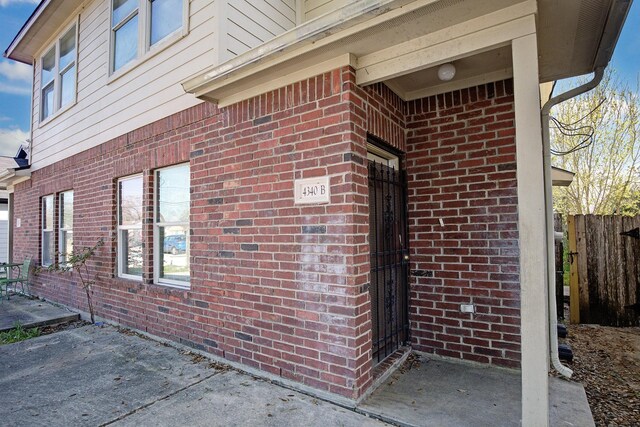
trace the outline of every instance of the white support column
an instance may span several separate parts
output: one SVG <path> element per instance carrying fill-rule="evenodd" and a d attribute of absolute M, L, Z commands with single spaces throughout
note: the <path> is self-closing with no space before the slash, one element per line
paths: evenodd
<path fill-rule="evenodd" d="M 522 427 L 545 427 L 549 425 L 548 374 L 547 291 L 545 268 L 545 222 L 542 139 L 541 132 L 537 42 L 535 33 L 512 40 L 512 49 L 514 80 L 518 195 L 518 218 L 520 254 L 521 313 L 522 383 Z"/>

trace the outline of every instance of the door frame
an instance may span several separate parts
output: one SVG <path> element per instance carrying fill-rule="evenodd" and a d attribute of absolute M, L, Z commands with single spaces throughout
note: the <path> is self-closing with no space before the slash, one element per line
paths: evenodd
<path fill-rule="evenodd" d="M 398 173 L 398 178 L 402 180 L 399 185 L 401 189 L 403 205 L 399 207 L 402 211 L 403 223 L 403 242 L 399 248 L 401 252 L 401 261 L 394 264 L 393 261 L 385 268 L 389 268 L 389 275 L 395 269 L 400 269 L 400 276 L 395 276 L 402 281 L 401 285 L 396 283 L 398 293 L 396 297 L 402 293 L 403 307 L 396 306 L 402 313 L 402 318 L 395 320 L 391 326 L 398 329 L 396 334 L 377 338 L 378 344 L 373 341 L 374 334 L 379 322 L 374 322 L 373 310 L 376 303 L 376 309 L 380 311 L 378 305 L 380 300 L 379 296 L 374 302 L 371 287 L 380 286 L 377 282 L 374 286 L 374 276 L 370 275 L 371 317 L 372 347 L 372 358 L 374 366 L 389 357 L 398 349 L 410 341 L 409 308 L 409 263 L 408 256 L 410 252 L 409 247 L 409 233 L 408 226 L 409 216 L 406 172 L 403 168 L 404 153 L 390 146 L 383 141 L 368 134 L 367 139 L 367 165 L 371 160 L 392 168 Z M 371 258 L 374 251 L 374 244 L 371 240 L 371 229 L 369 235 L 369 257 L 371 264 L 369 270 L 372 274 L 374 267 Z M 375 226 L 371 221 L 371 211 L 369 217 L 369 226 Z M 385 340 L 384 347 L 379 344 L 380 340 Z M 393 337 L 398 338 L 395 343 Z M 371 208 L 371 200 L 368 204 Z M 368 166 L 368 171 L 372 170 Z M 389 344 L 385 342 L 390 340 Z M 369 180 L 373 179 L 369 176 Z"/>

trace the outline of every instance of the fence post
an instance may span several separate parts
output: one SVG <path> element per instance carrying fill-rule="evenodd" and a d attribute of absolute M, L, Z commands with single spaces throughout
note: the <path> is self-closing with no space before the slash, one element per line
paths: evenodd
<path fill-rule="evenodd" d="M 563 263 L 564 248 L 563 239 L 557 240 L 554 235 L 555 251 L 555 283 L 556 301 L 557 317 L 563 319 L 564 319 L 564 262 Z M 554 213 L 554 231 L 557 232 L 563 233 L 563 216 L 559 213 Z"/>
<path fill-rule="evenodd" d="M 578 291 L 579 297 L 580 323 L 588 323 L 592 322 L 590 308 L 590 286 L 591 284 L 589 274 L 589 259 L 590 254 L 587 247 L 587 236 L 586 231 L 589 225 L 593 224 L 593 215 L 577 215 L 575 218 L 575 224 L 577 255 L 576 262 L 578 270 Z M 589 229 L 589 238 L 593 239 L 594 230 Z"/>
<path fill-rule="evenodd" d="M 575 219 L 573 215 L 568 215 L 567 218 L 568 240 L 569 248 L 570 274 L 570 324 L 580 324 L 580 310 L 578 269 L 577 246 L 576 238 Z"/>

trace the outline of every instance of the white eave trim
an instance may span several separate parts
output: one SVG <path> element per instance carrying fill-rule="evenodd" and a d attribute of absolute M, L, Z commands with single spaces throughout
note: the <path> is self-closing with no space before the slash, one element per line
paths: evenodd
<path fill-rule="evenodd" d="M 564 169 L 552 166 L 551 176 L 552 180 L 552 185 L 555 186 L 567 187 L 572 183 L 575 173 Z"/>
<path fill-rule="evenodd" d="M 352 2 L 340 8 L 302 24 L 277 36 L 271 40 L 256 48 L 250 50 L 220 65 L 214 67 L 181 83 L 186 92 L 194 94 L 198 97 L 203 97 L 208 93 L 216 89 L 242 79 L 252 74 L 285 61 L 299 54 L 299 49 L 311 46 L 315 49 L 357 32 L 361 30 L 360 25 L 376 18 L 385 14 L 384 21 L 442 0 L 361 0 L 356 2 Z M 208 100 L 217 102 L 208 96 Z"/>
<path fill-rule="evenodd" d="M 8 168 L 0 171 L 0 190 L 6 190 L 15 185 L 26 180 L 30 179 L 31 175 L 31 171 L 27 169 L 17 169 Z"/>
<path fill-rule="evenodd" d="M 38 20 L 42 14 L 49 6 L 52 0 L 42 0 L 35 10 L 26 23 L 25 23 L 4 53 L 5 57 L 21 62 L 32 65 L 31 58 L 24 58 L 20 56 L 14 56 L 13 53 L 24 37 Z"/>

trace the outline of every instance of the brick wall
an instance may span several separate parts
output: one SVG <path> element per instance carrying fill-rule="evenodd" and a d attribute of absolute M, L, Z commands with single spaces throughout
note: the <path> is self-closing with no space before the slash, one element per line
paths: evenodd
<path fill-rule="evenodd" d="M 94 298 L 98 315 L 304 384 L 349 397 L 357 397 L 370 382 L 370 343 L 367 338 L 368 294 L 366 290 L 366 211 L 366 182 L 361 179 L 364 160 L 354 153 L 353 109 L 347 95 L 354 71 L 343 69 L 321 75 L 220 110 L 209 104 L 199 105 L 33 173 L 32 179 L 16 187 L 15 216 L 23 221 L 15 234 L 15 258 L 40 255 L 40 199 L 44 195 L 71 189 L 75 190 L 74 235 L 76 247 L 92 245 L 101 236 L 108 242 L 91 264 L 99 278 Z M 191 290 L 183 290 L 153 284 L 153 209 L 153 169 L 189 161 L 191 174 Z M 143 223 L 145 272 L 143 282 L 114 278 L 116 254 L 114 238 L 117 178 L 136 173 L 143 173 L 145 205 Z M 70 275 L 38 274 L 33 290 L 41 296 L 86 310 L 84 294 Z M 293 179 L 330 175 L 331 203 L 327 205 L 294 205 Z"/>
<path fill-rule="evenodd" d="M 489 85 L 457 95 L 405 103 L 382 83 L 359 89 L 352 69 L 345 67 L 222 109 L 205 103 L 171 116 L 33 173 L 32 179 L 16 186 L 14 215 L 23 222 L 15 231 L 15 259 L 40 255 L 40 197 L 74 189 L 74 238 L 76 247 L 93 245 L 100 236 L 107 242 L 90 264 L 98 279 L 93 293 L 97 315 L 313 387 L 356 399 L 371 383 L 371 328 L 369 292 L 369 219 L 366 144 L 368 132 L 407 152 L 405 162 L 410 178 L 412 268 L 434 276 L 412 278 L 411 324 L 414 345 L 418 349 L 456 357 L 515 366 L 518 359 L 518 319 L 517 244 L 512 101 L 508 84 Z M 191 165 L 191 288 L 186 290 L 153 284 L 153 170 L 185 161 Z M 141 172 L 144 184 L 143 244 L 144 274 L 142 282 L 116 278 L 116 179 Z M 32 289 L 41 296 L 86 310 L 85 297 L 74 276 L 40 273 Z M 293 196 L 294 179 L 330 175 L 331 203 L 327 205 L 294 205 Z M 460 302 L 474 302 L 479 310 L 473 319 L 458 312 Z M 438 226 L 437 217 L 445 220 L 445 229 Z"/>
<path fill-rule="evenodd" d="M 511 367 L 520 367 L 520 302 L 514 110 L 512 81 L 508 80 L 409 102 L 407 113 L 407 143 L 406 166 L 409 178 L 409 203 L 412 277 L 410 318 L 414 348 L 446 356 Z M 476 314 L 460 313 L 460 304 L 475 304 Z"/>

